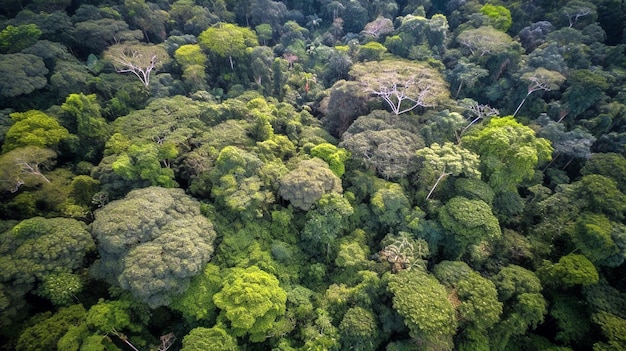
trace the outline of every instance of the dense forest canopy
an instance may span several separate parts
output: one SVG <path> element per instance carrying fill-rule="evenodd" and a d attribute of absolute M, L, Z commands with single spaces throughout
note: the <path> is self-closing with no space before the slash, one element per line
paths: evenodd
<path fill-rule="evenodd" d="M 0 350 L 362 350 L 569 350 L 626 351 L 626 6 L 620 0 L 285 0 L 1 0 L 0 13 Z"/>

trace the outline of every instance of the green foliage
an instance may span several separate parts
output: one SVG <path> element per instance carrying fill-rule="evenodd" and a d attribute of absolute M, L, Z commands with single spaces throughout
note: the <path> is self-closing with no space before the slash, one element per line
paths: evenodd
<path fill-rule="evenodd" d="M 182 190 L 152 187 L 132 191 L 123 199 L 111 202 L 95 213 L 95 220 L 92 225 L 92 232 L 98 243 L 98 249 L 101 258 L 94 268 L 96 275 L 122 287 L 130 292 L 139 299 L 153 307 L 169 304 L 173 296 L 183 293 L 187 288 L 192 277 L 200 273 L 204 266 L 209 260 L 213 251 L 212 243 L 216 235 L 211 222 L 200 214 L 199 203 L 185 194 Z"/>
<path fill-rule="evenodd" d="M 512 117 L 509 117 L 495 118 L 491 119 L 485 127 L 478 131 L 469 133 L 462 138 L 463 144 L 480 156 L 481 160 L 481 169 L 483 176 L 488 183 L 496 192 L 505 191 L 515 191 L 517 186 L 524 180 L 533 178 L 535 167 L 551 158 L 552 148 L 548 140 L 535 137 L 535 132 L 530 128 L 519 123 Z"/>
<path fill-rule="evenodd" d="M 497 218 L 492 214 L 490 206 L 481 200 L 471 200 L 458 196 L 449 200 L 439 213 L 439 219 L 443 227 L 448 230 L 454 235 L 453 239 L 458 247 L 457 252 L 459 257 L 465 253 L 472 246 L 491 242 L 501 236 L 501 229 Z"/>
<path fill-rule="evenodd" d="M 579 285 L 587 285 L 596 284 L 599 280 L 599 275 L 597 270 L 591 261 L 584 256 L 579 254 L 570 254 L 561 257 L 557 263 L 546 262 L 537 272 L 543 283 L 545 285 L 557 288 L 567 288 Z"/>
<path fill-rule="evenodd" d="M 510 27 L 512 23 L 512 19 L 510 11 L 506 7 L 497 5 L 486 4 L 481 7 L 480 12 L 489 18 L 490 24 L 495 28 L 503 32 L 507 32 Z"/>
<path fill-rule="evenodd" d="M 198 327 L 191 330 L 183 339 L 183 345 L 181 349 L 183 351 L 221 350 L 226 351 L 236 351 L 240 350 L 236 340 L 233 336 L 229 335 L 228 332 L 218 325 L 211 328 Z"/>
<path fill-rule="evenodd" d="M 7 98 L 11 98 L 22 95 L 31 93 L 46 86 L 47 80 L 46 76 L 49 72 L 44 63 L 43 59 L 35 55 L 19 53 L 0 55 L 0 76 L 3 77 L 3 82 L 0 88 L 0 97 Z"/>
<path fill-rule="evenodd" d="M 329 253 L 329 248 L 334 241 L 338 237 L 345 231 L 347 219 L 354 212 L 352 207 L 348 201 L 341 195 L 336 193 L 325 194 L 314 204 L 314 208 L 308 212 L 306 216 L 307 220 L 301 234 L 302 239 L 307 243 L 312 243 L 314 247 L 306 247 L 307 250 L 314 250 L 321 247 L 322 252 Z"/>
<path fill-rule="evenodd" d="M 170 168 L 162 165 L 167 165 L 170 159 L 177 155 L 177 151 L 170 149 L 171 152 L 163 152 L 168 150 L 164 148 L 171 144 L 160 145 L 153 143 L 140 145 L 132 144 L 112 163 L 112 170 L 123 178 L 129 181 L 145 181 L 154 186 L 161 186 L 171 188 L 179 185 L 174 179 L 174 171 Z"/>
<path fill-rule="evenodd" d="M 56 306 L 66 306 L 77 299 L 76 294 L 80 293 L 83 289 L 83 284 L 80 276 L 70 273 L 54 273 L 44 277 L 42 282 L 37 291 L 38 295 L 48 299 Z"/>
<path fill-rule="evenodd" d="M 317 145 L 310 150 L 311 156 L 318 157 L 322 159 L 329 164 L 329 167 L 337 177 L 341 177 L 345 172 L 345 167 L 344 163 L 349 159 L 351 155 L 347 150 L 342 148 L 338 148 L 330 143 L 323 143 Z"/>
<path fill-rule="evenodd" d="M 231 69 L 234 69 L 233 57 L 238 58 L 244 55 L 246 47 L 253 47 L 258 45 L 258 41 L 255 32 L 248 28 L 242 27 L 229 23 L 220 23 L 207 29 L 200 34 L 198 38 L 199 44 L 203 49 L 222 57 L 228 57 L 230 62 Z"/>
<path fill-rule="evenodd" d="M 34 44 L 42 33 L 36 24 L 28 24 L 19 26 L 7 25 L 0 33 L 0 52 L 4 54 L 11 54 L 19 52 L 28 47 Z"/>
<path fill-rule="evenodd" d="M 360 307 L 351 307 L 345 314 L 339 325 L 339 332 L 343 346 L 348 347 L 354 350 L 363 351 L 371 351 L 376 350 L 379 331 L 375 314 L 370 310 Z"/>
<path fill-rule="evenodd" d="M 3 152 L 7 152 L 19 147 L 28 146 L 32 146 L 44 148 L 54 148 L 62 141 L 69 137 L 69 133 L 67 129 L 59 125 L 56 119 L 40 111 L 34 110 L 21 113 L 12 113 L 11 117 L 14 121 L 14 123 L 7 132 L 5 138 L 5 142 L 2 148 Z"/>
<path fill-rule="evenodd" d="M 184 318 L 190 323 L 202 320 L 212 320 L 216 315 L 216 307 L 212 300 L 215 293 L 219 292 L 222 286 L 222 279 L 219 267 L 213 264 L 207 264 L 202 273 L 196 276 L 192 279 L 188 288 L 182 295 L 174 299 L 170 307 L 182 313 Z"/>
<path fill-rule="evenodd" d="M 29 326 L 22 331 L 15 349 L 21 351 L 37 351 L 52 350 L 56 349 L 58 340 L 73 326 L 78 325 L 84 321 L 86 316 L 85 308 L 80 304 L 76 304 L 68 307 L 62 308 L 53 314 L 49 312 L 35 316 L 31 320 L 32 325 Z"/>
<path fill-rule="evenodd" d="M 32 283 L 36 280 L 45 280 L 48 275 L 62 273 L 69 273 L 82 267 L 84 258 L 94 247 L 94 242 L 84 223 L 73 219 L 61 218 L 50 218 L 34 217 L 21 222 L 8 231 L 1 234 L 2 240 L 0 247 L 4 269 L 1 277 L 3 282 Z"/>
<path fill-rule="evenodd" d="M 393 295 L 393 308 L 402 315 L 409 330 L 412 338 L 422 341 L 425 349 L 452 349 L 452 336 L 456 333 L 457 324 L 454 308 L 447 298 L 448 294 L 443 286 L 432 276 L 419 270 L 401 271 L 389 277 L 388 289 Z"/>
<path fill-rule="evenodd" d="M 129 301 L 120 300 L 106 301 L 104 299 L 100 299 L 97 304 L 93 305 L 88 311 L 86 317 L 86 324 L 92 329 L 101 334 L 107 334 L 118 330 L 122 330 L 131 326 L 130 304 Z"/>
<path fill-rule="evenodd" d="M 572 238 L 576 246 L 580 251 L 584 255 L 590 260 L 598 265 L 611 256 L 617 254 L 619 250 L 612 238 L 612 226 L 609 220 L 603 215 L 588 213 L 583 213 L 576 222 L 574 230 L 572 234 Z"/>
<path fill-rule="evenodd" d="M 218 319 L 229 324 L 233 336 L 242 336 L 249 335 L 250 341 L 255 342 L 263 342 L 271 333 L 276 324 L 276 320 L 285 314 L 287 295 L 279 285 L 278 280 L 271 274 L 263 271 L 255 266 L 244 268 L 232 268 L 224 278 L 222 289 L 213 296 L 214 303 L 221 311 Z"/>
<path fill-rule="evenodd" d="M 314 203 L 320 199 L 324 194 L 333 193 L 340 193 L 343 191 L 340 180 L 330 169 L 328 165 L 320 159 L 315 158 L 310 160 L 300 161 L 295 169 L 284 175 L 280 180 L 280 186 L 279 193 L 282 198 L 289 201 L 293 207 L 303 210 L 309 210 Z"/>

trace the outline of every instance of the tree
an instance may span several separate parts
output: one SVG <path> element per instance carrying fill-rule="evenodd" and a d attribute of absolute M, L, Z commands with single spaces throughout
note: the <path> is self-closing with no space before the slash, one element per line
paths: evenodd
<path fill-rule="evenodd" d="M 376 316 L 371 310 L 356 306 L 349 309 L 344 315 L 339 325 L 339 332 L 341 339 L 343 345 L 357 351 L 374 351 L 377 345 L 379 330 Z"/>
<path fill-rule="evenodd" d="M 42 33 L 36 24 L 26 24 L 17 26 L 9 25 L 0 32 L 0 52 L 3 54 L 11 54 L 19 52 L 28 47 L 34 44 Z"/>
<path fill-rule="evenodd" d="M 16 346 L 16 350 L 21 351 L 40 351 L 56 349 L 57 341 L 73 326 L 79 324 L 84 321 L 86 313 L 85 309 L 81 303 L 63 308 L 53 314 L 49 312 L 41 314 L 33 318 L 33 324 L 21 332 Z"/>
<path fill-rule="evenodd" d="M 463 57 L 458 60 L 458 61 L 453 69 L 448 71 L 448 76 L 458 87 L 454 96 L 454 99 L 458 97 L 464 85 L 465 87 L 470 89 L 474 88 L 476 82 L 489 75 L 489 71 L 476 64 L 471 62 L 467 58 Z"/>
<path fill-rule="evenodd" d="M 457 324 L 455 316 L 455 309 L 447 298 L 448 294 L 444 286 L 439 283 L 435 277 L 419 270 L 404 270 L 389 277 L 388 289 L 393 295 L 393 307 L 404 319 L 405 323 L 409 329 L 410 336 L 418 342 L 422 343 L 425 350 L 452 350 L 452 338 L 456 332 Z"/>
<path fill-rule="evenodd" d="M 496 192 L 509 191 L 515 191 L 518 184 L 525 179 L 530 179 L 534 174 L 534 170 L 537 165 L 550 159 L 553 150 L 548 140 L 536 137 L 532 129 L 519 123 L 509 116 L 500 118 L 492 118 L 486 126 L 480 130 L 471 132 L 462 137 L 462 142 L 469 149 L 480 155 L 481 161 L 480 169 L 483 177 Z"/>
<path fill-rule="evenodd" d="M 602 97 L 606 89 L 608 89 L 610 83 L 606 76 L 601 73 L 586 69 L 577 69 L 569 72 L 566 83 L 570 84 L 563 95 L 562 99 L 567 105 L 569 113 L 576 117 L 590 107 Z"/>
<path fill-rule="evenodd" d="M 557 263 L 546 262 L 537 270 L 537 274 L 545 285 L 559 289 L 566 289 L 578 285 L 583 285 L 583 286 L 595 284 L 599 281 L 599 274 L 592 262 L 583 255 L 571 253 L 565 256 L 561 257 Z"/>
<path fill-rule="evenodd" d="M 49 183 L 50 181 L 42 172 L 42 168 L 47 168 L 52 166 L 56 157 L 56 153 L 52 150 L 30 146 L 26 147 L 21 147 L 0 155 L 0 190 L 14 193 L 18 191 L 21 186 L 32 187 L 43 182 Z"/>
<path fill-rule="evenodd" d="M 110 131 L 105 119 L 101 115 L 101 108 L 96 99 L 96 94 L 85 95 L 81 93 L 79 94 L 70 94 L 62 105 L 61 108 L 63 112 L 69 115 L 76 127 L 76 134 L 80 137 L 85 158 L 91 160 L 96 159 L 102 151 L 104 144 L 110 135 Z"/>
<path fill-rule="evenodd" d="M 143 40 L 143 35 L 141 30 L 130 30 L 128 24 L 124 21 L 120 19 L 110 18 L 99 18 L 101 19 L 88 20 L 75 23 L 72 33 L 72 38 L 74 42 L 79 48 L 83 47 L 90 51 L 94 51 L 100 53 L 110 45 L 124 41 Z"/>
<path fill-rule="evenodd" d="M 282 198 L 289 201 L 293 207 L 306 211 L 325 194 L 332 193 L 340 193 L 343 191 L 340 179 L 333 173 L 325 162 L 317 158 L 309 160 L 300 161 L 295 169 L 284 175 L 280 180 L 280 184 L 279 193 Z"/>
<path fill-rule="evenodd" d="M 623 194 L 626 190 L 626 158 L 622 155 L 615 153 L 593 153 L 585 163 L 581 170 L 581 174 L 584 176 L 595 174 L 610 178 L 616 181 L 616 184 Z"/>
<path fill-rule="evenodd" d="M 495 240 L 501 236 L 501 230 L 498 220 L 493 214 L 490 206 L 481 200 L 471 200 L 458 196 L 449 200 L 439 213 L 439 219 L 442 226 L 453 234 L 457 247 L 456 251 L 460 257 L 472 247 L 477 246 L 482 243 L 488 243 Z"/>
<path fill-rule="evenodd" d="M 499 30 L 503 32 L 507 32 L 510 27 L 512 23 L 512 18 L 509 9 L 503 6 L 494 5 L 486 4 L 481 7 L 480 12 L 489 18 L 489 22 L 494 28 Z"/>
<path fill-rule="evenodd" d="M 430 198 L 433 192 L 441 180 L 450 175 L 457 176 L 462 174 L 469 178 L 480 178 L 479 163 L 479 157 L 470 151 L 446 141 L 442 146 L 435 142 L 429 147 L 418 150 L 417 155 L 422 158 L 425 166 L 430 167 L 437 173 L 439 173 L 439 177 L 427 195 L 426 199 Z"/>
<path fill-rule="evenodd" d="M 14 123 L 6 133 L 5 140 L 2 150 L 6 152 L 10 151 L 19 147 L 30 146 L 43 148 L 56 147 L 59 142 L 68 138 L 70 133 L 63 127 L 56 120 L 43 112 L 36 110 L 31 110 L 23 113 L 16 112 L 11 114 Z"/>
<path fill-rule="evenodd" d="M 346 224 L 348 217 L 352 215 L 354 211 L 349 202 L 342 196 L 336 193 L 325 194 L 314 204 L 314 208 L 308 211 L 306 216 L 307 220 L 301 233 L 302 238 L 308 243 L 313 244 L 307 249 L 316 252 L 323 252 L 329 255 L 331 246 L 335 241 L 345 230 Z M 321 251 L 316 249 L 321 247 Z"/>
<path fill-rule="evenodd" d="M 46 76 L 49 72 L 42 58 L 31 54 L 19 53 L 0 55 L 0 77 L 2 77 L 0 84 L 0 97 L 5 98 L 10 98 L 29 93 L 42 88 L 47 84 L 47 80 Z"/>
<path fill-rule="evenodd" d="M 112 63 L 118 73 L 133 73 L 141 82 L 148 89 L 152 72 L 156 72 L 165 66 L 169 62 L 170 58 L 165 49 L 157 45 L 132 42 L 111 45 L 104 53 L 104 57 Z"/>
<path fill-rule="evenodd" d="M 542 285 L 538 277 L 532 272 L 522 267 L 514 265 L 508 265 L 500 270 L 492 279 L 498 291 L 499 301 L 503 302 L 503 313 L 501 318 L 501 322 L 494 326 L 490 333 L 491 347 L 495 350 L 504 350 L 509 343 L 511 336 L 522 335 L 526 332 L 528 328 L 535 328 L 538 324 L 542 322 L 547 311 L 547 303 L 541 293 Z"/>
<path fill-rule="evenodd" d="M 240 337 L 248 334 L 251 342 L 261 342 L 271 335 L 277 319 L 285 315 L 287 296 L 275 276 L 262 270 L 255 266 L 246 268 L 232 268 L 224 278 L 223 287 L 213 298 L 215 305 L 221 310 L 218 320 L 228 323 L 233 335 Z"/>
<path fill-rule="evenodd" d="M 425 63 L 396 60 L 382 60 L 384 61 L 368 62 L 354 65 L 349 74 L 362 84 L 365 91 L 381 98 L 388 104 L 393 113 L 397 115 L 411 111 L 418 107 L 433 107 L 447 99 L 449 94 L 447 85 L 439 72 Z"/>
<path fill-rule="evenodd" d="M 233 336 L 229 335 L 228 332 L 218 325 L 211 328 L 197 327 L 191 330 L 183 339 L 183 345 L 181 349 L 183 351 L 221 350 L 226 351 L 236 351 L 240 350 L 236 340 Z"/>
<path fill-rule="evenodd" d="M 181 189 L 170 189 L 150 187 L 131 191 L 124 199 L 111 202 L 95 213 L 95 218 L 91 230 L 98 243 L 99 260 L 94 268 L 94 274 L 131 292 L 135 297 L 153 307 L 170 304 L 173 296 L 183 293 L 187 288 L 192 277 L 200 273 L 212 255 L 215 232 L 211 222 L 200 214 L 199 203 L 185 194 Z"/>
<path fill-rule="evenodd" d="M 464 339 L 457 344 L 462 345 L 475 345 L 486 344 L 487 338 L 481 338 L 477 336 L 492 328 L 496 323 L 500 321 L 503 305 L 498 299 L 498 293 L 493 282 L 483 277 L 464 263 L 459 261 L 443 261 L 434 266 L 433 273 L 447 288 L 451 293 L 451 299 L 457 301 L 456 309 L 459 327 L 463 330 L 460 336 Z"/>
<path fill-rule="evenodd" d="M 359 117 L 343 135 L 343 141 L 338 145 L 351 152 L 353 159 L 361 161 L 365 167 L 376 170 L 378 174 L 387 179 L 401 177 L 415 170 L 418 160 L 415 152 L 424 146 L 424 142 L 409 121 L 404 121 L 385 111 L 377 110 L 366 116 Z"/>
<path fill-rule="evenodd" d="M 524 73 L 520 78 L 528 83 L 527 94 L 518 106 L 513 114 L 514 117 L 530 95 L 534 92 L 539 90 L 550 91 L 559 88 L 566 78 L 558 72 L 548 70 L 541 67 L 533 71 Z"/>
<path fill-rule="evenodd" d="M 191 324 L 201 321 L 213 321 L 217 314 L 217 308 L 213 301 L 213 296 L 222 289 L 222 278 L 220 268 L 211 262 L 205 266 L 202 273 L 192 278 L 188 289 L 181 295 L 172 301 L 170 308 L 180 311 L 185 319 Z"/>
<path fill-rule="evenodd" d="M 346 150 L 342 148 L 338 148 L 330 143 L 323 143 L 317 145 L 310 150 L 311 156 L 318 157 L 322 159 L 329 164 L 329 167 L 333 172 L 336 176 L 341 177 L 345 172 L 345 167 L 344 162 L 350 158 L 350 153 Z"/>
<path fill-rule="evenodd" d="M 457 42 L 468 50 L 471 56 L 477 59 L 484 57 L 501 53 L 508 51 L 513 46 L 514 42 L 509 35 L 490 26 L 482 26 L 478 28 L 467 29 L 459 33 L 457 37 Z"/>
<path fill-rule="evenodd" d="M 258 42 L 256 34 L 250 29 L 240 27 L 234 24 L 226 23 L 220 23 L 209 28 L 200 34 L 198 38 L 199 44 L 202 48 L 211 52 L 220 57 L 228 57 L 231 69 L 234 70 L 234 64 L 233 57 L 237 58 L 244 55 L 246 48 L 258 46 Z"/>
<path fill-rule="evenodd" d="M 577 220 L 572 234 L 572 238 L 576 246 L 580 251 L 584 255 L 596 265 L 602 265 L 606 262 L 608 258 L 619 253 L 620 251 L 612 237 L 613 226 L 607 217 L 599 214 L 587 213 L 583 213 Z"/>

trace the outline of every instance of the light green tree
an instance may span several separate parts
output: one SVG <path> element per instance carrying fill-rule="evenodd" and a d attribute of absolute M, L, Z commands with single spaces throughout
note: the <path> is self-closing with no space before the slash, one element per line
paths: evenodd
<path fill-rule="evenodd" d="M 244 268 L 232 268 L 225 277 L 223 283 L 223 288 L 213 296 L 214 303 L 221 310 L 218 320 L 228 324 L 233 336 L 243 337 L 248 334 L 251 342 L 262 342 L 271 334 L 277 319 L 285 315 L 287 294 L 280 286 L 275 276 L 262 270 L 255 266 Z"/>
<path fill-rule="evenodd" d="M 246 48 L 258 46 L 258 41 L 255 32 L 248 28 L 240 27 L 234 24 L 221 22 L 216 25 L 209 28 L 200 34 L 198 38 L 199 44 L 202 48 L 211 52 L 220 57 L 228 57 L 231 69 L 233 71 L 235 66 L 233 58 L 239 58 L 245 54 Z"/>
<path fill-rule="evenodd" d="M 69 134 L 68 130 L 60 125 L 56 119 L 43 112 L 36 110 L 30 110 L 26 112 L 15 112 L 10 115 L 14 122 L 7 132 L 5 137 L 5 141 L 2 148 L 3 152 L 7 152 L 19 147 L 28 146 L 33 146 L 43 148 L 54 148 L 62 141 L 68 138 Z"/>
<path fill-rule="evenodd" d="M 521 181 L 532 178 L 536 166 L 550 159 L 553 150 L 548 140 L 536 137 L 532 129 L 519 123 L 512 116 L 498 118 L 492 118 L 484 128 L 470 132 L 461 138 L 464 146 L 480 155 L 481 163 L 480 170 L 484 178 L 496 192 L 515 191 Z"/>
<path fill-rule="evenodd" d="M 236 340 L 233 336 L 229 335 L 228 332 L 218 325 L 211 328 L 201 327 L 197 327 L 193 329 L 183 338 L 181 351 L 223 350 L 224 351 L 236 351 L 240 350 Z"/>

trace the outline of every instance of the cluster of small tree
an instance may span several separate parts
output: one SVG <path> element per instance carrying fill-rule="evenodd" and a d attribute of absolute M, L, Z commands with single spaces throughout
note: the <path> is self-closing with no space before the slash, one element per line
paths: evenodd
<path fill-rule="evenodd" d="M 626 350 L 626 74 L 626 7 L 618 0 L 579 1 L 301 0 L 5 0 L 0 15 L 0 350 L 371 350 Z"/>

